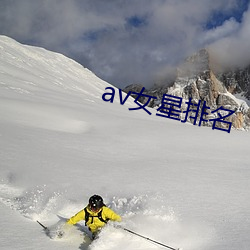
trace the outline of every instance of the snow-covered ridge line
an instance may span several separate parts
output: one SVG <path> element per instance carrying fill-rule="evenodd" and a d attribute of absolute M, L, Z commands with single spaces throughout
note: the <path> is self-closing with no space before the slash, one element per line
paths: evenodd
<path fill-rule="evenodd" d="M 102 96 L 105 88 L 112 85 L 102 80 L 90 71 L 71 59 L 68 58 L 61 54 L 49 51 L 39 47 L 23 45 L 10 38 L 4 36 L 0 36 L 0 94 L 1 100 L 0 113 L 4 121 L 9 121 L 16 122 L 23 125 L 76 134 L 86 132 L 92 126 L 84 119 L 79 119 L 80 114 L 70 108 L 76 104 L 84 106 L 91 104 L 94 105 L 103 105 Z M 129 98 L 126 104 L 132 103 L 132 98 Z M 64 103 L 70 102 L 68 108 Z M 59 108 L 53 104 L 60 104 Z M 116 97 L 115 102 L 120 102 Z M 6 109 L 8 109 L 8 114 L 6 114 Z M 69 95 L 73 97 L 70 100 Z"/>
<path fill-rule="evenodd" d="M 87 90 L 84 89 L 85 85 L 90 85 L 97 93 L 100 92 L 100 87 L 103 87 L 104 83 L 101 79 L 97 78 L 93 73 L 76 62 L 58 53 L 48 51 L 43 48 L 23 45 L 9 38 L 0 36 L 1 62 L 1 74 L 9 74 L 13 76 L 13 80 L 17 80 L 20 75 L 20 79 L 25 78 L 27 84 L 27 78 L 31 78 L 26 87 L 32 87 L 32 84 L 37 86 L 38 82 L 43 85 L 43 88 L 49 87 L 49 84 L 54 84 L 62 88 L 85 93 L 90 94 Z M 95 84 L 91 84 L 91 79 L 94 78 L 99 79 Z M 4 76 L 2 76 L 1 82 L 4 83 Z M 12 70 L 16 70 L 14 75 Z M 62 80 L 66 80 L 66 83 Z M 15 82 L 11 83 L 15 85 Z"/>
<path fill-rule="evenodd" d="M 0 81 L 0 85 L 3 89 L 13 91 L 20 94 L 35 95 L 40 88 L 44 94 L 51 95 L 51 92 L 58 91 L 63 94 L 69 91 L 77 97 L 85 98 L 85 100 L 96 101 L 96 99 L 100 99 L 105 87 L 111 86 L 110 84 L 102 80 L 89 70 L 73 60 L 59 53 L 49 51 L 43 48 L 26 45 L 23 45 L 8 37 L 4 36 L 0 36 L 0 70 L 1 76 Z"/>

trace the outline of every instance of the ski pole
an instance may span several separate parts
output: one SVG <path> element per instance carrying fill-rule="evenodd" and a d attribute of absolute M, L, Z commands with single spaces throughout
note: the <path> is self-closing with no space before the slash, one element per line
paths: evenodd
<path fill-rule="evenodd" d="M 125 228 L 121 228 L 124 230 L 130 233 L 145 239 L 152 242 L 167 248 L 173 250 L 181 250 L 178 248 L 174 248 L 166 245 L 162 243 L 156 241 L 144 236 L 130 230 Z"/>
<path fill-rule="evenodd" d="M 37 223 L 43 227 L 45 229 L 43 230 L 48 230 L 48 228 L 42 224 L 42 223 L 37 220 Z"/>

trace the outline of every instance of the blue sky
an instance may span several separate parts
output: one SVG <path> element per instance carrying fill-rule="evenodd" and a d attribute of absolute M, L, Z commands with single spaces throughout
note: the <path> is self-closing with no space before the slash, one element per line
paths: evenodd
<path fill-rule="evenodd" d="M 243 14 L 247 11 L 249 3 L 249 0 L 242 0 L 238 1 L 236 8 L 234 8 L 228 13 L 224 13 L 223 10 L 224 9 L 215 11 L 211 14 L 211 18 L 207 21 L 206 28 L 209 29 L 215 28 L 218 26 L 222 26 L 225 21 L 233 17 L 236 21 L 240 23 L 242 22 Z"/>
<path fill-rule="evenodd" d="M 123 87 L 132 83 L 140 83 L 147 87 L 156 82 L 166 81 L 172 71 L 183 59 L 202 48 L 210 48 L 217 61 L 226 64 L 245 64 L 250 63 L 249 57 L 250 45 L 250 19 L 249 0 L 133 0 L 46 0 L 42 1 L 24 0 L 0 0 L 0 34 L 9 36 L 20 42 L 38 46 L 62 53 L 76 60 L 91 70 L 101 78 L 119 87 Z"/>

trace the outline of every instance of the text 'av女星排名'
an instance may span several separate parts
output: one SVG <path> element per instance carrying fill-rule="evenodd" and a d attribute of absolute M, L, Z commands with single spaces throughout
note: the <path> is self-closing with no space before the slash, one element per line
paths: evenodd
<path fill-rule="evenodd" d="M 216 109 L 217 110 L 210 111 L 210 107 L 206 106 L 206 101 L 194 101 L 190 97 L 188 101 L 184 102 L 185 109 L 183 109 L 183 98 L 167 94 L 164 94 L 161 99 L 161 103 L 157 109 L 156 116 L 172 119 L 183 122 L 184 123 L 192 120 L 193 125 L 197 124 L 200 126 L 206 123 L 210 122 L 213 129 L 221 130 L 230 133 L 232 125 L 232 122 L 228 121 L 225 119 L 236 112 L 228 109 L 227 109 L 222 106 Z M 148 110 L 148 105 L 152 99 L 157 99 L 157 97 L 151 96 L 142 93 L 146 88 L 142 88 L 140 92 L 135 92 L 129 91 L 123 99 L 121 88 L 119 90 L 119 94 L 120 104 L 123 105 L 131 94 L 137 96 L 134 101 L 137 106 L 133 108 L 129 108 L 129 110 L 137 110 L 142 109 L 151 116 L 152 113 Z M 103 94 L 102 97 L 103 101 L 113 103 L 115 95 L 115 88 L 111 87 L 108 87 L 104 90 L 112 91 Z M 147 101 L 143 103 L 139 102 L 140 97 L 147 97 Z"/>

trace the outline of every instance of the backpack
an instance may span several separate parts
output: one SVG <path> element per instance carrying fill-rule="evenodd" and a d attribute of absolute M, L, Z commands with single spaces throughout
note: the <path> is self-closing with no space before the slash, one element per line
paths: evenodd
<path fill-rule="evenodd" d="M 103 219 L 102 214 L 102 208 L 100 212 L 96 215 L 98 216 L 94 216 L 90 215 L 91 214 L 87 211 L 87 207 L 84 208 L 85 214 L 85 226 L 87 226 L 87 223 L 91 217 L 92 220 L 90 224 L 94 223 L 93 222 L 94 217 L 96 217 L 101 221 L 105 223 L 106 223 L 110 220 L 109 219 L 105 220 Z"/>

